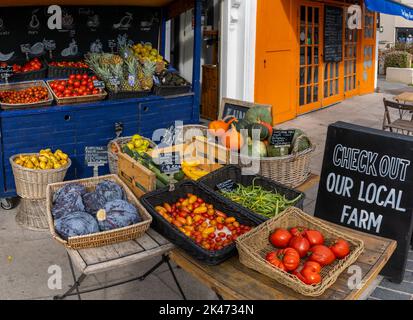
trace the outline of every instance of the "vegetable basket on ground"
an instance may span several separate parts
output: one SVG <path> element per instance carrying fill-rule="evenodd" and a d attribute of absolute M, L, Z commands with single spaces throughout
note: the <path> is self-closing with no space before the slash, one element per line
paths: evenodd
<path fill-rule="evenodd" d="M 342 272 L 343 272 L 358 259 L 364 248 L 364 243 L 360 240 L 348 235 L 344 232 L 340 231 L 318 219 L 315 218 L 294 207 L 290 207 L 280 215 L 267 221 L 251 231 L 239 237 L 236 241 L 237 248 L 239 253 L 240 262 L 246 266 L 263 274 L 289 287 L 295 291 L 307 296 L 319 296 L 335 282 Z M 274 251 L 274 247 L 269 243 L 269 237 L 275 229 L 280 228 L 288 229 L 296 226 L 300 226 L 319 231 L 324 235 L 326 241 L 333 240 L 340 238 L 346 240 L 350 245 L 350 253 L 343 259 L 337 259 L 331 265 L 325 266 L 321 269 L 321 274 L 322 280 L 319 284 L 311 285 L 306 285 L 296 276 L 275 267 L 264 259 L 269 252 Z"/>
<path fill-rule="evenodd" d="M 26 168 L 16 163 L 14 160 L 22 155 L 13 155 L 9 160 L 12 167 L 16 188 L 16 192 L 20 197 L 28 199 L 44 199 L 46 196 L 46 188 L 48 184 L 55 183 L 63 181 L 68 169 L 71 165 L 71 160 L 67 158 L 67 164 L 57 169 L 50 169 L 42 170 Z M 29 154 L 24 154 L 24 156 L 39 156 L 38 152 Z"/>
<path fill-rule="evenodd" d="M 228 199 L 236 203 L 236 205 L 241 206 L 246 210 L 248 210 L 260 220 L 265 221 L 272 217 L 277 215 L 290 206 L 294 206 L 302 209 L 305 196 L 304 193 L 286 187 L 260 175 L 244 175 L 240 167 L 233 165 L 227 165 L 222 168 L 210 173 L 198 181 L 212 190 L 217 192 L 219 196 L 223 196 Z M 228 189 L 225 191 L 219 191 L 219 185 L 225 184 Z"/>
<path fill-rule="evenodd" d="M 234 217 L 240 223 L 252 227 L 256 226 L 259 222 L 246 211 L 240 208 L 235 206 L 230 202 L 218 197 L 208 189 L 200 185 L 193 181 L 184 181 L 175 185 L 172 191 L 168 187 L 146 194 L 141 198 L 142 204 L 147 208 L 149 212 L 154 218 L 153 227 L 157 231 L 179 247 L 198 260 L 210 265 L 215 265 L 220 263 L 227 259 L 236 253 L 235 243 L 233 242 L 219 250 L 207 250 L 187 235 L 183 233 L 179 227 L 169 221 L 157 211 L 157 207 L 169 203 L 174 203 L 180 198 L 186 198 L 188 193 L 203 199 L 204 203 L 213 204 L 214 209 L 223 212 L 229 217 Z"/>
<path fill-rule="evenodd" d="M 118 161 L 119 157 L 118 154 L 122 151 L 122 147 L 126 144 L 132 140 L 133 136 L 130 136 L 126 137 L 122 137 L 116 138 L 112 140 L 108 143 L 108 155 L 109 169 L 111 174 L 117 174 L 118 172 Z M 150 148 L 154 148 L 157 146 L 154 142 L 147 138 L 143 137 L 140 137 L 144 140 L 149 142 L 149 146 Z"/>
<path fill-rule="evenodd" d="M 66 247 L 77 250 L 82 249 L 103 246 L 118 243 L 135 239 L 143 235 L 149 228 L 152 221 L 152 218 L 147 211 L 122 181 L 115 175 L 107 175 L 98 177 L 84 179 L 52 184 L 47 185 L 47 191 L 46 206 L 49 228 L 53 238 Z M 75 183 L 85 186 L 88 192 L 91 192 L 95 190 L 97 184 L 105 180 L 113 181 L 122 188 L 128 202 L 136 208 L 142 220 L 140 222 L 121 228 L 114 229 L 107 231 L 103 231 L 86 235 L 70 237 L 66 240 L 61 237 L 56 231 L 55 228 L 54 219 L 52 215 L 53 197 L 55 192 L 66 185 Z"/>

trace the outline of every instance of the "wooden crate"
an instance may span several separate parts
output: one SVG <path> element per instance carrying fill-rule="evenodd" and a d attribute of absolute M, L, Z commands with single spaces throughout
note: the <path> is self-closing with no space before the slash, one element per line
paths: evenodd
<path fill-rule="evenodd" d="M 231 153 L 228 149 L 221 145 L 211 141 L 208 141 L 206 137 L 195 137 L 194 143 L 197 156 L 198 157 L 207 159 L 209 164 L 215 163 L 224 164 L 230 164 L 230 157 Z"/>
<path fill-rule="evenodd" d="M 121 152 L 119 153 L 118 168 L 118 175 L 122 180 L 132 191 L 137 197 L 141 197 L 145 193 L 156 190 L 156 176 L 152 171 L 148 169 L 128 155 Z M 201 157 L 197 154 L 197 150 L 195 148 L 195 144 L 184 144 L 163 148 L 155 149 L 148 154 L 155 159 L 160 152 L 180 152 L 180 154 L 184 155 L 186 160 L 193 160 L 198 159 L 201 163 L 198 168 L 209 171 L 214 171 L 222 167 L 221 164 L 209 162 L 207 158 Z M 171 182 L 174 183 L 175 181 L 171 176 Z"/>

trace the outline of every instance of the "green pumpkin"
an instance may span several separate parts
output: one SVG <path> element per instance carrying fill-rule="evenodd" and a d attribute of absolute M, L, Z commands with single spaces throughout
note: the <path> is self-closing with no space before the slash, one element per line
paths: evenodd
<path fill-rule="evenodd" d="M 242 119 L 238 121 L 234 121 L 233 123 L 237 131 L 240 132 L 240 130 L 245 129 L 247 129 L 250 124 L 246 119 Z"/>
<path fill-rule="evenodd" d="M 256 106 L 251 108 L 246 112 L 245 119 L 251 123 L 258 123 L 262 121 L 268 123 L 272 123 L 272 118 L 270 110 L 268 108 L 259 106 Z"/>
<path fill-rule="evenodd" d="M 260 139 L 261 141 L 266 140 L 269 136 L 269 131 L 267 127 L 261 124 L 257 123 L 253 123 L 248 126 L 248 134 L 252 139 L 253 135 L 252 137 L 253 130 L 259 130 L 260 132 Z"/>
<path fill-rule="evenodd" d="M 287 146 L 276 146 L 269 144 L 267 147 L 267 156 L 270 157 L 280 157 L 285 156 L 289 154 L 289 147 Z"/>
<path fill-rule="evenodd" d="M 306 150 L 311 147 L 311 143 L 308 137 L 303 131 L 299 129 L 295 129 L 295 133 L 293 139 L 291 147 L 291 151 L 300 152 Z"/>

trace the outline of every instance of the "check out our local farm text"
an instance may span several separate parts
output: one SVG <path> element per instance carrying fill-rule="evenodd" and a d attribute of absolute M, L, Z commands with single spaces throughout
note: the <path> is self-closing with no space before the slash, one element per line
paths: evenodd
<path fill-rule="evenodd" d="M 349 175 L 341 175 L 334 172 L 328 174 L 326 182 L 326 187 L 327 191 L 346 198 L 357 199 L 361 204 L 363 203 L 393 210 L 401 214 L 405 213 L 407 209 L 402 206 L 403 190 L 389 187 L 384 184 L 362 180 L 355 181 L 351 176 L 351 172 L 356 172 L 372 178 L 366 180 L 376 177 L 380 180 L 397 181 L 404 182 L 411 163 L 411 160 L 391 156 L 386 154 L 380 156 L 378 153 L 360 149 L 347 147 L 338 143 L 334 148 L 332 162 L 335 167 L 345 169 L 349 171 Z M 346 204 L 342 207 L 340 222 L 361 229 L 374 232 L 379 233 L 382 225 L 383 215 L 377 212 L 351 206 Z"/>

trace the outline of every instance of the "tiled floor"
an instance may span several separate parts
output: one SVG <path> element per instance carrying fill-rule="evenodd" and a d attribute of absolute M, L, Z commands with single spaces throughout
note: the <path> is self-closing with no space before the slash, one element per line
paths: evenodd
<path fill-rule="evenodd" d="M 49 299 L 62 292 L 70 285 L 72 280 L 64 248 L 52 240 L 48 232 L 35 232 L 22 229 L 15 222 L 15 210 L 9 211 L 0 210 L 0 299 Z M 339 120 L 376 128 L 381 128 L 383 113 L 382 100 L 386 93 L 378 93 L 352 98 L 344 102 L 317 112 L 307 114 L 280 126 L 284 128 L 292 127 L 304 130 L 313 140 L 317 146 L 311 167 L 314 173 L 320 173 L 327 128 L 329 124 Z M 180 299 L 177 289 L 167 269 L 162 267 L 143 282 L 135 282 L 122 286 L 84 295 L 84 299 Z M 408 270 L 403 283 L 399 285 L 383 280 L 371 296 L 371 299 L 412 299 L 413 289 L 413 270 Z M 92 287 L 96 285 L 140 275 L 158 261 L 154 259 L 140 264 L 90 277 L 85 284 L 85 288 Z M 182 270 L 178 269 L 177 274 L 189 299 L 216 299 L 216 295 L 210 290 L 198 282 Z M 48 268 L 53 265 L 61 266 L 62 272 L 62 290 L 51 290 L 48 286 L 49 277 Z M 313 213 L 317 194 L 317 186 L 306 192 L 305 209 L 308 213 Z M 382 92 L 387 90 L 392 94 L 413 89 L 404 86 L 381 83 Z M 409 264 L 413 264 L 413 256 L 411 252 Z"/>

